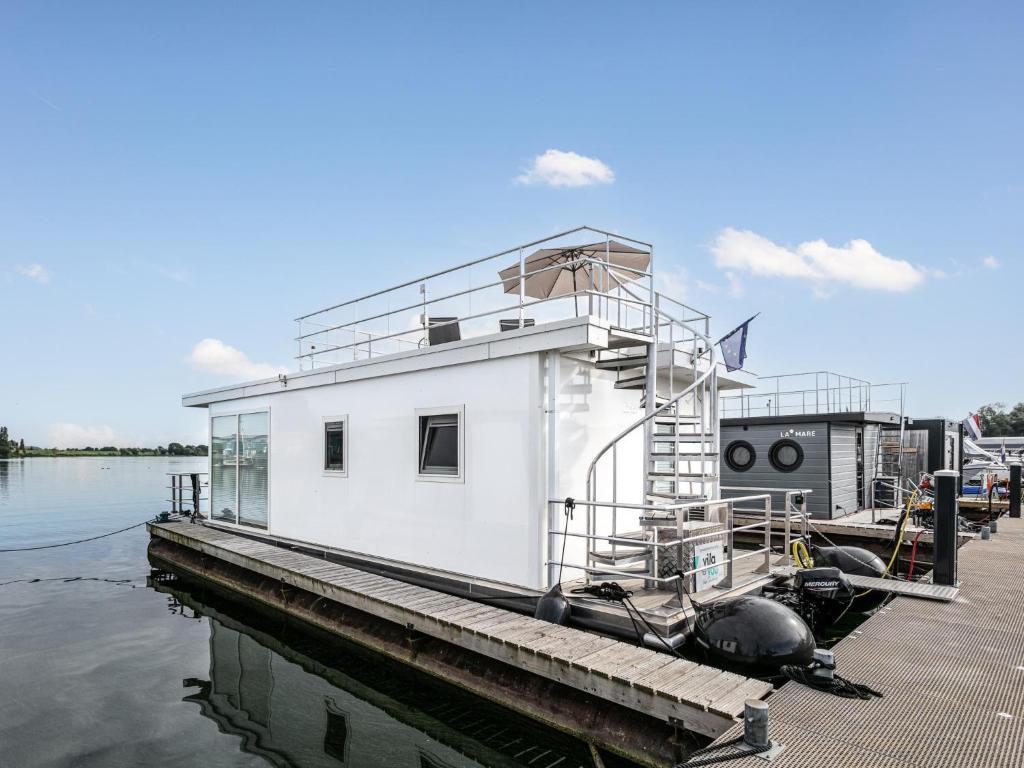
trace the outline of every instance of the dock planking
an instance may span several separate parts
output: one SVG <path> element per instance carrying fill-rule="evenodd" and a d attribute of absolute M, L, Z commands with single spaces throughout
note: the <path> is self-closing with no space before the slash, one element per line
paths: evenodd
<path fill-rule="evenodd" d="M 1024 575 L 1019 563 L 1024 549 L 1024 520 L 1002 518 L 997 536 L 968 543 L 958 554 L 959 595 L 951 602 L 912 600 L 899 596 L 833 647 L 840 675 L 878 690 L 884 697 L 867 701 L 840 698 L 789 682 L 770 697 L 770 737 L 786 747 L 772 762 L 779 768 L 896 768 L 1018 768 L 1024 764 L 1024 656 L 1021 639 L 1024 629 Z M 753 756 L 728 763 L 739 768 L 757 768 L 766 762 Z M 722 744 L 741 732 L 738 727 L 722 737 Z"/>
<path fill-rule="evenodd" d="M 150 525 L 150 534 L 373 615 L 625 707 L 708 736 L 717 736 L 732 727 L 743 712 L 743 700 L 763 697 L 772 691 L 772 685 L 574 628 L 555 625 L 497 607 L 362 571 L 204 525 L 175 522 Z"/>

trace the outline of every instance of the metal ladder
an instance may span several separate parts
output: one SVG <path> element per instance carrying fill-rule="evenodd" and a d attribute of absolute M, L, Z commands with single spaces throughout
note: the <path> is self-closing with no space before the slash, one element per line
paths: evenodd
<path fill-rule="evenodd" d="M 877 438 L 874 472 L 871 483 L 871 509 L 879 507 L 879 501 L 885 501 L 894 508 L 902 508 L 903 500 L 903 465 L 905 430 L 905 423 L 903 395 L 901 390 L 901 397 L 899 419 L 899 428 L 894 441 L 889 430 L 879 428 Z M 886 489 L 880 497 L 876 499 L 876 490 L 880 480 Z"/>
<path fill-rule="evenodd" d="M 601 461 L 610 456 L 613 477 L 616 471 L 621 442 L 643 428 L 644 517 L 674 519 L 673 511 L 658 512 L 657 506 L 682 501 L 707 500 L 718 495 L 720 457 L 716 367 L 708 317 L 685 318 L 686 306 L 656 293 L 655 298 L 656 333 L 648 344 L 599 353 L 596 368 L 617 371 L 616 389 L 638 390 L 646 414 L 605 445 L 590 464 L 587 481 L 588 502 L 598 500 L 596 469 Z M 588 547 L 588 566 L 597 569 L 606 565 L 619 571 L 634 565 L 637 571 L 650 570 L 651 549 L 642 545 L 653 539 L 650 527 L 619 531 L 618 508 L 612 508 L 611 535 L 619 539 L 636 539 L 636 548 L 622 543 Z M 588 508 L 587 534 L 597 532 L 597 507 Z M 666 310 L 665 304 L 675 304 L 684 311 L 682 320 Z M 613 504 L 618 502 L 618 488 L 613 480 L 610 497 Z M 652 403 L 648 402 L 648 389 L 653 381 L 657 390 Z M 689 510 L 689 519 L 696 520 L 705 517 L 700 510 Z M 649 375 L 652 357 L 655 362 L 655 376 Z M 587 576 L 600 578 L 598 571 Z"/>

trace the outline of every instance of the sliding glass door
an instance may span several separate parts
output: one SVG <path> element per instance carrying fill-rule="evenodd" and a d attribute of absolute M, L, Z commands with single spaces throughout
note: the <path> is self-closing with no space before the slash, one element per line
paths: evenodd
<path fill-rule="evenodd" d="M 211 470 L 210 477 L 212 518 L 216 520 L 265 529 L 268 523 L 269 444 L 269 413 L 267 411 L 216 417 L 211 420 Z"/>

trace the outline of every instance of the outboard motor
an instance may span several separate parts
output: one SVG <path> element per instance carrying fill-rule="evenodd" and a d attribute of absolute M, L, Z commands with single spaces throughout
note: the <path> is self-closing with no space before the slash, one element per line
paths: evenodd
<path fill-rule="evenodd" d="M 855 598 L 855 591 L 840 569 L 835 567 L 816 567 L 797 572 L 793 582 L 799 605 L 799 613 L 809 625 L 816 636 L 820 636 L 825 630 L 835 624 L 851 608 Z"/>
<path fill-rule="evenodd" d="M 782 665 L 808 666 L 813 660 L 816 646 L 812 631 L 801 617 L 781 603 L 763 597 L 743 596 L 738 598 L 718 600 L 699 612 L 695 626 L 694 641 L 696 648 L 711 664 L 748 676 L 770 677 L 779 675 Z"/>
<path fill-rule="evenodd" d="M 811 551 L 815 566 L 829 566 L 838 568 L 845 573 L 864 576 L 881 578 L 885 577 L 887 569 L 881 558 L 866 549 L 850 546 L 839 546 L 835 547 L 813 547 Z M 858 594 L 849 609 L 858 613 L 867 613 L 877 608 L 887 597 L 886 593 L 875 590 Z"/>

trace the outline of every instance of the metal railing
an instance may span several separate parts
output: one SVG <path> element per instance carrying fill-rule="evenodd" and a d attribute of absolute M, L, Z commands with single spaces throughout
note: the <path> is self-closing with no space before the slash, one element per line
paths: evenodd
<path fill-rule="evenodd" d="M 721 414 L 723 418 L 738 417 L 775 416 L 874 411 L 891 411 L 903 414 L 906 395 L 906 382 L 874 384 L 864 380 L 827 371 L 809 372 L 758 377 L 758 383 L 752 391 L 721 397 Z"/>
<path fill-rule="evenodd" d="M 498 333 L 495 315 L 517 322 L 519 327 L 586 315 L 599 318 L 611 326 L 655 336 L 653 261 L 653 245 L 586 225 L 516 246 L 297 317 L 299 370 L 404 352 L 429 344 L 431 329 L 458 328 L 459 339 Z M 566 269 L 580 280 L 571 291 L 543 298 L 528 297 L 526 284 L 531 278 Z M 649 253 L 649 267 L 644 271 L 612 261 L 611 250 L 614 240 Z M 529 257 L 542 246 L 578 255 L 539 268 L 528 265 Z M 565 241 L 586 232 L 604 241 L 604 254 L 598 242 L 582 245 Z M 628 290 L 627 283 L 640 291 Z"/>
<path fill-rule="evenodd" d="M 596 574 L 643 580 L 646 586 L 672 584 L 688 576 L 723 566 L 719 563 L 700 565 L 665 576 L 659 574 L 659 552 L 667 548 L 681 548 L 686 544 L 709 540 L 723 540 L 725 575 L 713 586 L 727 591 L 735 586 L 735 562 L 752 557 L 763 556 L 765 562 L 757 569 L 766 573 L 770 572 L 772 551 L 771 546 L 773 516 L 771 494 L 757 494 L 738 498 L 689 501 L 660 505 L 576 500 L 575 505 L 587 507 L 588 513 L 600 507 L 639 513 L 641 528 L 645 521 L 651 529 L 651 539 L 637 539 L 601 534 L 589 530 L 583 533 L 568 530 L 568 516 L 562 530 L 548 528 L 549 550 L 548 567 L 551 574 L 552 567 L 576 569 L 583 572 L 587 581 Z M 594 545 L 599 543 L 616 544 L 637 549 L 646 553 L 647 570 L 638 571 L 591 564 L 589 557 Z M 586 564 L 553 558 L 564 538 L 584 539 L 588 558 Z M 724 530 L 689 535 L 687 528 L 690 518 L 690 510 L 699 509 L 707 515 L 709 511 L 718 519 L 709 522 L 721 524 Z M 737 503 L 748 503 L 758 501 L 763 505 L 764 520 L 737 526 L 734 521 L 734 508 Z M 763 545 L 753 550 L 736 551 L 734 537 L 737 532 L 764 530 Z M 660 528 L 674 528 L 674 537 L 668 540 L 660 540 Z M 563 505 L 565 500 L 549 499 L 549 505 Z M 670 517 L 663 516 L 666 511 L 671 513 Z"/>
<path fill-rule="evenodd" d="M 167 487 L 170 491 L 170 497 L 167 501 L 171 504 L 170 513 L 175 514 L 187 514 L 192 516 L 209 517 L 209 478 L 207 472 L 177 472 L 167 474 L 170 483 Z"/>
<path fill-rule="evenodd" d="M 769 487 L 722 486 L 720 490 L 724 493 L 733 491 L 767 493 L 771 495 L 780 494 L 784 496 L 783 509 L 781 513 L 773 511 L 773 519 L 777 520 L 781 517 L 784 521 L 783 540 L 784 564 L 788 566 L 793 564 L 792 559 L 792 544 L 799 541 L 810 544 L 809 515 L 807 508 L 807 497 L 814 492 L 810 489 L 800 489 Z M 799 524 L 799 533 L 794 537 L 792 527 L 794 520 Z M 748 510 L 738 510 L 744 512 Z"/>

